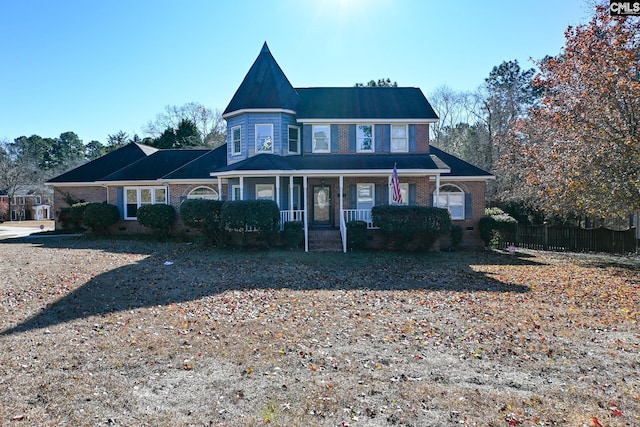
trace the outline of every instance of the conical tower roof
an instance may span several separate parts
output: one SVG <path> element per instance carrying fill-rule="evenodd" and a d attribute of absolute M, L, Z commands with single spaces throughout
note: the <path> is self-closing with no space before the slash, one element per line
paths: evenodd
<path fill-rule="evenodd" d="M 227 115 L 239 110 L 250 109 L 284 109 L 295 110 L 298 103 L 298 94 L 289 81 L 271 54 L 266 42 L 265 42 L 259 55 L 249 70 L 223 114 Z"/>

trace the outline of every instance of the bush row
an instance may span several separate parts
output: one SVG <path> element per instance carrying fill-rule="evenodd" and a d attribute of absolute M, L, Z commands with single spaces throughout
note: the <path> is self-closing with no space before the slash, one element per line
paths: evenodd
<path fill-rule="evenodd" d="M 487 208 L 485 211 L 485 215 L 480 219 L 479 224 L 480 235 L 484 242 L 486 247 L 494 248 L 498 248 L 506 241 L 514 241 L 517 231 L 517 220 L 498 208 Z"/>

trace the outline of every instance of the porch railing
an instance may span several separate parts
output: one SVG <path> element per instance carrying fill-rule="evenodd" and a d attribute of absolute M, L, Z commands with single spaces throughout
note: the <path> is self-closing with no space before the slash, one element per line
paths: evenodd
<path fill-rule="evenodd" d="M 302 221 L 304 220 L 304 210 L 280 210 L 280 227 L 283 231 L 285 222 Z"/>
<path fill-rule="evenodd" d="M 367 223 L 367 229 L 375 229 L 379 228 L 374 225 L 372 220 L 371 209 L 344 209 L 344 218 L 346 223 L 353 221 L 363 221 Z"/>

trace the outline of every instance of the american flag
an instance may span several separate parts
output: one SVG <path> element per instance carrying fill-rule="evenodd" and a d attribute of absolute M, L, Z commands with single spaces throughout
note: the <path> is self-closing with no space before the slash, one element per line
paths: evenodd
<path fill-rule="evenodd" d="M 397 170 L 395 162 L 394 165 L 392 179 L 392 183 L 393 189 L 392 200 L 396 203 L 400 204 L 403 203 L 399 180 Z"/>

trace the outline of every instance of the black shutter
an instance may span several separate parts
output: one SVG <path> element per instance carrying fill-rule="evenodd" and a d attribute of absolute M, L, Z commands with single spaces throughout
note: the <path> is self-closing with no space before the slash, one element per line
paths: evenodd
<path fill-rule="evenodd" d="M 332 124 L 330 128 L 330 135 L 331 145 L 330 150 L 332 153 L 336 153 L 339 151 L 338 136 L 339 136 L 338 125 L 336 124 Z"/>
<path fill-rule="evenodd" d="M 408 204 L 411 205 L 416 205 L 416 196 L 417 192 L 416 188 L 416 184 L 409 184 L 409 193 L 408 198 L 409 196 Z"/>
<path fill-rule="evenodd" d="M 472 204 L 473 200 L 472 193 L 465 193 L 465 219 L 469 219 L 473 217 L 473 206 Z"/>
<path fill-rule="evenodd" d="M 349 209 L 357 209 L 357 189 L 355 184 L 351 184 L 349 187 Z"/>
<path fill-rule="evenodd" d="M 356 125 L 354 124 L 350 124 L 349 127 L 349 151 L 353 153 L 357 152 L 356 151 Z"/>
<path fill-rule="evenodd" d="M 304 125 L 303 128 L 303 151 L 307 153 L 313 152 L 312 151 L 312 126 L 310 125 Z"/>

